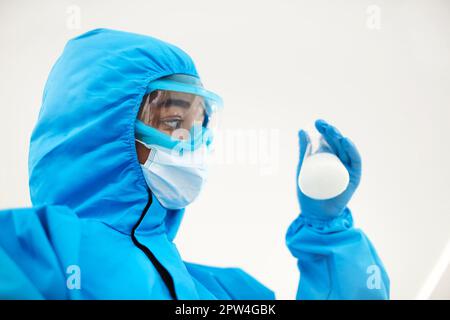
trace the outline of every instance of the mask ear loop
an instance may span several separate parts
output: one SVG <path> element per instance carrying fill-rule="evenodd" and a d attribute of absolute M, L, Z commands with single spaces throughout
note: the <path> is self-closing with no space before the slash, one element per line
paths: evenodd
<path fill-rule="evenodd" d="M 144 145 L 144 146 L 150 150 L 149 154 L 147 158 L 143 164 L 140 164 L 144 167 L 148 169 L 150 165 L 154 162 L 154 159 L 156 155 L 157 151 L 157 149 L 143 142 L 136 139 L 138 141 Z"/>

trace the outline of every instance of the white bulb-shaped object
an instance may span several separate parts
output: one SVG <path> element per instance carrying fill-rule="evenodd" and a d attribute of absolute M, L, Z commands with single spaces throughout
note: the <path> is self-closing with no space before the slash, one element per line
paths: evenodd
<path fill-rule="evenodd" d="M 298 184 L 301 191 L 310 198 L 318 200 L 324 200 L 333 198 L 339 195 L 345 191 L 349 182 L 349 173 L 338 157 L 332 153 L 326 152 L 320 152 L 306 156 L 302 164 L 301 170 L 298 179 Z"/>

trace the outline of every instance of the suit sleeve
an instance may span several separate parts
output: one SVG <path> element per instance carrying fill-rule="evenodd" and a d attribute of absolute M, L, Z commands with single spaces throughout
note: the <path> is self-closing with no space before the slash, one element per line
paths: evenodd
<path fill-rule="evenodd" d="M 269 289 L 254 278 L 239 268 L 224 268 L 214 267 L 191 263 L 185 263 L 187 269 L 193 278 L 201 299 L 245 300 L 271 300 L 275 299 L 275 294 Z"/>
<path fill-rule="evenodd" d="M 68 290 L 67 283 L 67 267 L 78 264 L 78 248 L 80 241 L 80 223 L 78 218 L 65 207 L 53 206 L 49 207 L 41 207 L 0 211 L 0 262 L 0 299 L 76 299 L 77 290 Z"/>
<path fill-rule="evenodd" d="M 297 293 L 297 299 L 389 299 L 389 279 L 382 262 L 370 241 L 363 231 L 354 228 L 352 216 L 350 210 L 346 209 L 342 215 L 332 220 L 315 220 L 299 215 L 289 227 L 286 237 L 287 246 L 292 254 L 297 259 L 297 263 L 300 273 L 300 281 Z"/>

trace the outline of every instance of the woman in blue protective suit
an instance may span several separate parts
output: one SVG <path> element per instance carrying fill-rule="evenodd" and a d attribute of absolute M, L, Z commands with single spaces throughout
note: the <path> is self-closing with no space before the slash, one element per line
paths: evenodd
<path fill-rule="evenodd" d="M 206 159 L 212 142 L 211 125 L 215 113 L 221 106 L 221 98 L 203 88 L 193 62 L 186 53 L 174 46 L 150 37 L 105 29 L 96 29 L 69 41 L 50 73 L 44 91 L 42 105 L 37 124 L 32 134 L 29 155 L 29 184 L 33 208 L 0 211 L 0 298 L 59 299 L 273 299 L 273 292 L 240 269 L 211 267 L 184 262 L 173 242 L 184 213 L 184 208 L 197 197 L 207 173 Z M 302 213 L 290 225 L 286 238 L 288 247 L 298 262 L 301 277 L 297 299 L 384 299 L 389 297 L 389 280 L 375 249 L 362 231 L 354 228 L 351 214 L 347 204 L 359 183 L 361 168 L 359 155 L 352 143 L 325 121 L 317 121 L 316 126 L 350 172 L 350 185 L 344 193 L 330 200 L 312 200 L 297 190 Z M 300 136 L 300 168 L 308 138 L 302 130 Z"/>

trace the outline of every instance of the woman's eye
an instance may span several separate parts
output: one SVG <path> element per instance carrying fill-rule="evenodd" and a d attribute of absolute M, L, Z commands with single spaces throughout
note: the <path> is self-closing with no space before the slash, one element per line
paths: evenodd
<path fill-rule="evenodd" d="M 181 120 L 175 119 L 173 120 L 167 120 L 163 121 L 163 124 L 168 127 L 175 130 L 176 129 L 180 128 L 181 122 Z"/>

